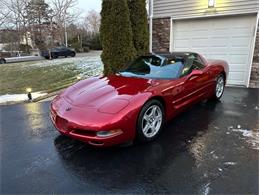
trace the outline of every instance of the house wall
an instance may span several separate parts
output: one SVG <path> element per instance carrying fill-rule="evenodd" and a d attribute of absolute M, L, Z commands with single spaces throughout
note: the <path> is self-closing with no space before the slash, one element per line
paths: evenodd
<path fill-rule="evenodd" d="M 152 47 L 154 52 L 159 51 L 169 51 L 170 45 L 170 26 L 171 20 L 168 16 L 168 18 L 161 18 L 153 19 L 153 36 Z M 252 66 L 251 70 L 250 81 L 249 87 L 254 88 L 259 88 L 259 28 L 257 31 L 255 43 L 254 54 Z M 175 26 L 171 27 L 174 28 L 174 27 Z"/>
<path fill-rule="evenodd" d="M 161 18 L 159 19 L 154 19 L 153 22 L 152 45 L 153 52 L 154 51 L 169 51 L 170 43 L 170 25 L 171 19 L 169 18 Z"/>
<path fill-rule="evenodd" d="M 254 53 L 252 66 L 251 70 L 250 81 L 249 87 L 254 88 L 259 88 L 259 29 L 258 27 L 257 31 L 255 43 Z"/>
<path fill-rule="evenodd" d="M 228 15 L 248 13 L 254 13 L 258 12 L 259 2 L 258 0 L 215 0 L 215 8 L 208 8 L 208 0 L 153 0 L 153 12 L 154 18 L 160 18 L 171 17 L 174 19 L 188 18 L 208 16 L 224 15 Z"/>

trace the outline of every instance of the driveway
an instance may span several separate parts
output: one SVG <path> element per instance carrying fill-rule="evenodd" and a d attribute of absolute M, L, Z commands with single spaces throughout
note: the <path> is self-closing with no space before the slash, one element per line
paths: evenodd
<path fill-rule="evenodd" d="M 106 193 L 141 193 L 156 194 L 160 193 L 203 194 L 229 193 L 258 194 L 258 103 L 258 89 L 226 88 L 222 101 L 218 103 L 206 102 L 196 105 L 174 119 L 167 123 L 159 139 L 151 143 L 143 144 L 137 144 L 127 147 L 119 147 L 104 149 L 93 148 L 85 144 L 59 135 L 52 125 L 48 115 L 49 102 L 24 104 L 0 107 L 2 120 L 1 125 L 1 193 L 97 193 L 101 194 Z"/>

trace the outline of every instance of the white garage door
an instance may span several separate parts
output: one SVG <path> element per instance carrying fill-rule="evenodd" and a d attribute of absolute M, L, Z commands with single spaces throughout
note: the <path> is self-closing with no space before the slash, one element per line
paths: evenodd
<path fill-rule="evenodd" d="M 209 59 L 222 59 L 227 61 L 230 66 L 230 71 L 228 80 L 228 84 L 233 85 L 247 85 L 248 74 L 250 67 L 250 61 L 252 53 L 252 47 L 256 21 L 256 16 L 248 15 L 250 16 L 224 17 L 213 18 L 205 19 L 185 20 L 173 21 L 173 40 L 171 48 L 175 51 L 187 51 L 185 50 L 194 51 L 202 54 Z"/>

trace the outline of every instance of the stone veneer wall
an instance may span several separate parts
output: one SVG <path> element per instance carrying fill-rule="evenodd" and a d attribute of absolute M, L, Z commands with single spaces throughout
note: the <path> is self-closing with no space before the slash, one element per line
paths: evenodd
<path fill-rule="evenodd" d="M 169 51 L 170 43 L 170 25 L 171 19 L 169 18 L 162 18 L 158 19 L 153 19 L 153 23 L 152 42 L 152 47 L 153 51 L 161 51 L 161 52 L 165 51 Z"/>
<path fill-rule="evenodd" d="M 251 70 L 250 81 L 249 87 L 254 88 L 259 88 L 259 29 L 258 27 L 257 31 L 255 43 L 255 45 L 253 57 L 253 61 Z"/>

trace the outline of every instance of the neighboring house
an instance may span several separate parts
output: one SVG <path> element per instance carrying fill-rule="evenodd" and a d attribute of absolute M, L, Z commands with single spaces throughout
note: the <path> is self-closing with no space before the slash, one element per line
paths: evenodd
<path fill-rule="evenodd" d="M 194 51 L 202 54 L 207 58 L 216 58 L 226 60 L 230 66 L 230 71 L 227 83 L 233 85 L 251 87 L 258 87 L 259 71 L 259 41 L 258 36 L 259 32 L 258 28 L 258 10 L 259 0 L 169 0 L 150 0 L 150 18 L 152 18 L 152 34 L 150 38 L 153 41 L 151 46 L 153 51 L 187 51 L 185 50 Z"/>

